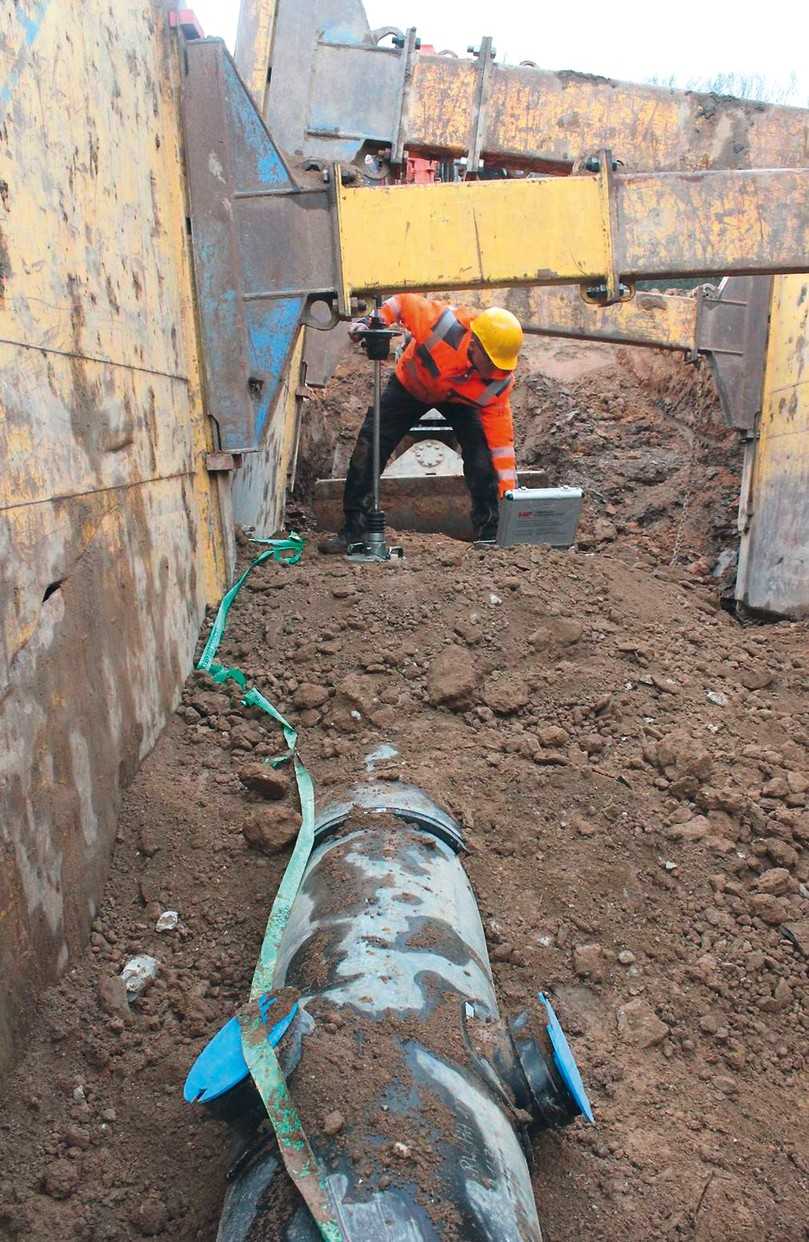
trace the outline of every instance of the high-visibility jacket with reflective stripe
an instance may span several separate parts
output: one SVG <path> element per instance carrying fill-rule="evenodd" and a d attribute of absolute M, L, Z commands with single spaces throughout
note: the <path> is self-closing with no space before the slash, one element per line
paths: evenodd
<path fill-rule="evenodd" d="M 402 293 L 387 299 L 380 311 L 387 324 L 402 323 L 411 337 L 397 364 L 396 375 L 404 387 L 418 400 L 437 406 L 450 403 L 467 405 L 479 411 L 482 426 L 497 476 L 500 496 L 516 485 L 516 464 L 514 450 L 513 423 L 509 397 L 514 381 L 513 372 L 498 371 L 492 380 L 483 379 L 471 366 L 468 359 L 468 350 L 472 335 L 468 326 L 480 312 L 468 307 L 451 305 L 428 299 L 418 294 Z"/>

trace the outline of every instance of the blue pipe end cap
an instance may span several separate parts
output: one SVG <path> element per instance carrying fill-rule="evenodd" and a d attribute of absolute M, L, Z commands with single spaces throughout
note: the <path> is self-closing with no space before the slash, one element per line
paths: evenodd
<path fill-rule="evenodd" d="M 250 1073 L 242 1051 L 241 1030 L 238 1018 L 234 1016 L 213 1036 L 196 1059 L 185 1081 L 183 1092 L 184 1099 L 191 1103 L 209 1103 L 220 1097 L 244 1081 Z M 270 1028 L 267 1037 L 272 1047 L 277 1047 L 299 1010 L 296 1002 L 281 1021 Z M 258 1002 L 261 1015 L 265 1022 L 267 1013 L 271 1005 L 275 1003 L 276 997 L 263 993 Z"/>
<path fill-rule="evenodd" d="M 556 1068 L 568 1089 L 579 1111 L 591 1124 L 595 1124 L 592 1110 L 577 1063 L 551 1003 L 546 994 L 540 992 L 539 999 L 545 1007 L 548 1020 L 546 1029 L 551 1042 Z"/>

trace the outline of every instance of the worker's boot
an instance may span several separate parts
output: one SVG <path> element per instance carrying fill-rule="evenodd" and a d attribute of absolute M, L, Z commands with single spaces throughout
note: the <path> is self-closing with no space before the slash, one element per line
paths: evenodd
<path fill-rule="evenodd" d="M 497 521 L 474 528 L 474 543 L 475 547 L 484 547 L 496 546 L 497 532 Z"/>
<path fill-rule="evenodd" d="M 345 555 L 351 545 L 362 542 L 365 538 L 365 523 L 358 519 L 349 519 L 340 531 L 320 541 L 317 546 L 320 553 L 326 555 Z"/>

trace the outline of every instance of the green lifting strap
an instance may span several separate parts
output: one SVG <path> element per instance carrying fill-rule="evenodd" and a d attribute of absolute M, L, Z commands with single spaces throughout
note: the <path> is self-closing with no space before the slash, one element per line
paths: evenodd
<path fill-rule="evenodd" d="M 287 1172 L 299 1190 L 325 1242 L 349 1242 L 337 1218 L 321 1168 L 311 1148 L 275 1052 L 267 1038 L 267 1028 L 261 1016 L 258 997 L 271 990 L 278 950 L 314 844 L 315 798 L 313 777 L 297 754 L 298 732 L 255 687 L 248 688 L 246 675 L 240 669 L 215 664 L 215 657 L 224 633 L 229 610 L 254 568 L 268 560 L 288 567 L 301 561 L 305 540 L 293 532 L 286 539 L 252 541 L 269 546 L 253 560 L 222 599 L 209 636 L 197 665 L 219 684 L 232 680 L 244 689 L 242 704 L 257 707 L 281 726 L 288 750 L 270 761 L 273 767 L 292 760 L 301 807 L 301 824 L 293 852 L 274 898 L 251 985 L 249 1002 L 238 1015 L 244 1057 L 271 1122 Z"/>
<path fill-rule="evenodd" d="M 197 666 L 201 671 L 209 671 L 222 638 L 230 609 L 246 580 L 257 566 L 269 560 L 287 566 L 296 565 L 301 560 L 305 541 L 302 537 L 293 532 L 285 539 L 254 541 L 270 545 L 266 551 L 259 554 L 249 565 L 221 600 L 214 623 Z M 241 674 L 233 679 L 241 685 L 245 684 L 244 675 L 238 670 L 232 670 Z M 215 679 L 225 681 L 226 677 Z"/>

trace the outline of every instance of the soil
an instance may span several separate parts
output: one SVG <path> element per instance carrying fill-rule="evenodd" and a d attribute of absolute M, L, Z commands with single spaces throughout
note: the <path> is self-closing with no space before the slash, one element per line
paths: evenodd
<path fill-rule="evenodd" d="M 732 547 L 740 462 L 734 437 L 721 426 L 710 382 L 666 358 L 639 361 L 628 350 L 588 346 L 577 363 L 569 343 L 539 344 L 529 354 L 515 408 L 521 461 L 546 463 L 555 481 L 584 483 L 588 497 L 578 550 L 479 551 L 439 536 L 401 535 L 407 555 L 402 564 L 355 566 L 307 550 L 300 565 L 259 567 L 235 603 L 220 651 L 301 727 L 301 754 L 315 776 L 319 805 L 368 772 L 368 756 L 384 743 L 396 750 L 373 773 L 418 784 L 461 819 L 471 848 L 466 864 L 484 920 L 502 1013 L 517 1013 L 541 988 L 552 993 L 596 1110 L 596 1128 L 576 1123 L 535 1143 L 534 1188 L 550 1242 L 686 1239 L 705 1242 L 805 1240 L 809 1168 L 807 955 L 809 951 L 809 624 L 744 625 L 720 607 L 723 581 L 710 575 L 720 551 Z M 87 952 L 33 1008 L 29 1053 L 0 1089 L 0 1238 L 112 1242 L 149 1236 L 204 1242 L 214 1240 L 230 1155 L 227 1130 L 181 1099 L 184 1075 L 203 1044 L 245 1000 L 272 898 L 288 857 L 294 793 L 274 782 L 272 803 L 238 777 L 284 747 L 277 726 L 195 673 L 172 720 L 126 793 L 111 872 Z M 158 977 L 131 1005 L 112 981 L 135 953 L 158 959 Z M 362 406 L 367 376 L 346 368 L 335 390 Z M 319 1116 L 351 1113 L 337 1086 L 324 1085 Z M 154 923 L 166 908 L 179 912 L 177 929 L 158 933 Z"/>

